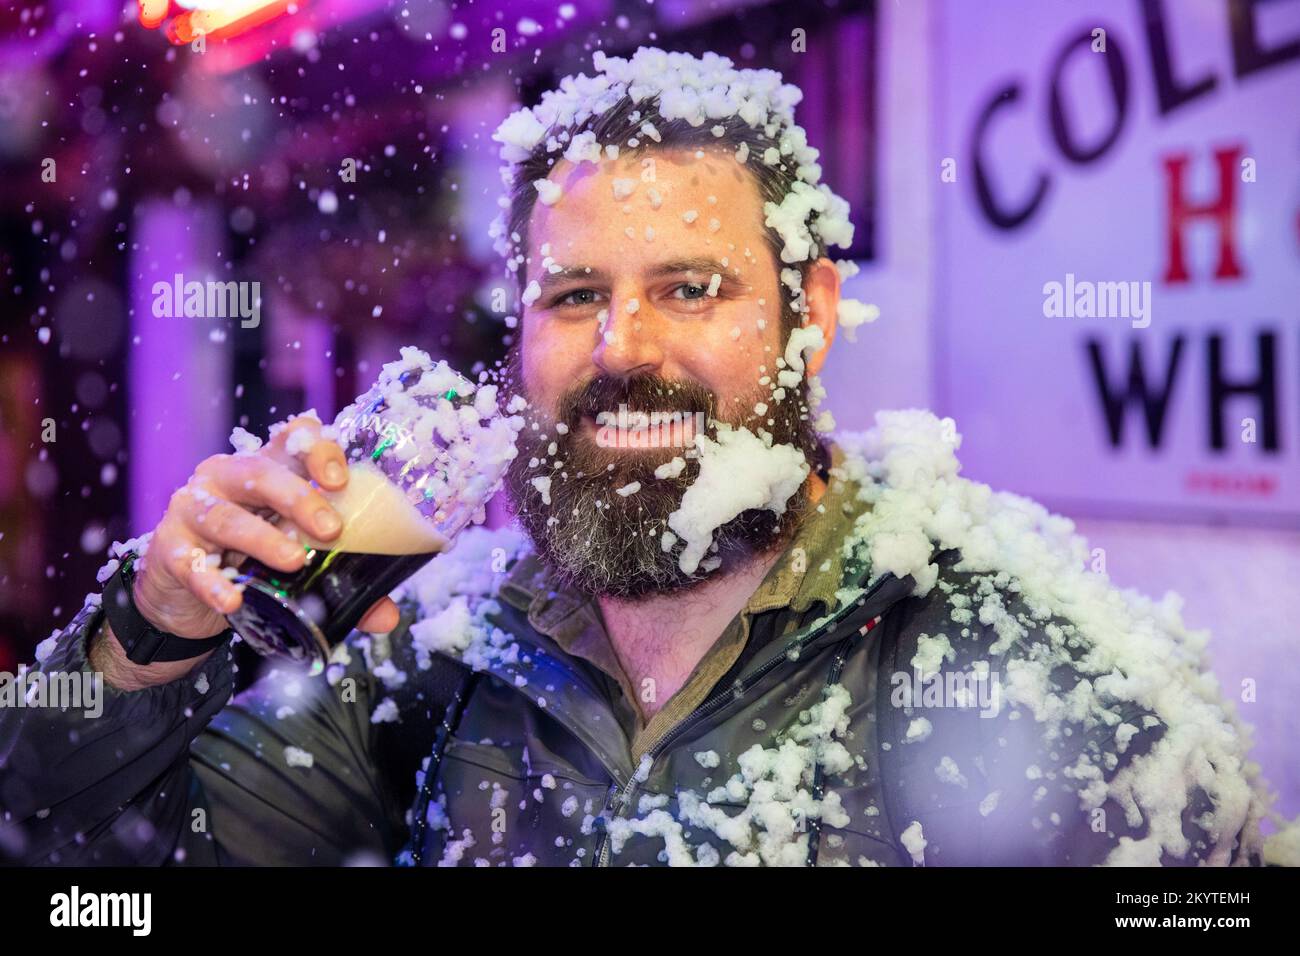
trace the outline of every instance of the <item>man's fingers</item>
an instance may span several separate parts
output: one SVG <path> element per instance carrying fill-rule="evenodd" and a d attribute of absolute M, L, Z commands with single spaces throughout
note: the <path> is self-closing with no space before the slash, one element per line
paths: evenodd
<path fill-rule="evenodd" d="M 234 550 L 253 557 L 271 567 L 284 571 L 296 571 L 302 566 L 305 554 L 303 545 L 295 542 L 264 519 L 229 501 L 219 500 L 204 510 L 188 512 L 181 517 L 187 528 L 200 539 L 211 542 L 222 550 Z"/>
<path fill-rule="evenodd" d="M 314 444 L 306 455 L 305 462 L 308 474 L 323 487 L 331 491 L 339 490 L 347 484 L 348 476 L 345 456 L 338 444 L 332 441 L 321 439 Z"/>
<path fill-rule="evenodd" d="M 242 593 L 219 570 L 211 566 L 205 566 L 200 570 L 195 570 L 195 565 L 191 565 L 186 572 L 183 581 L 192 594 L 208 607 L 222 615 L 233 613 L 242 604 Z"/>
<path fill-rule="evenodd" d="M 215 495 L 248 506 L 269 508 L 288 519 L 305 532 L 321 540 L 332 540 L 341 530 L 341 519 L 323 495 L 307 481 L 275 462 L 258 456 L 226 456 L 225 462 L 200 471 L 203 481 L 212 485 Z M 194 494 L 200 498 L 203 491 L 201 486 Z"/>
<path fill-rule="evenodd" d="M 272 434 L 262 452 L 282 452 L 293 457 L 305 455 L 319 438 L 322 424 L 315 416 L 299 415 L 281 424 L 272 426 Z"/>
<path fill-rule="evenodd" d="M 371 606 L 358 624 L 358 629 L 370 633 L 379 634 L 386 633 L 392 630 L 398 625 L 400 618 L 400 612 L 395 603 L 389 597 L 384 597 Z"/>
<path fill-rule="evenodd" d="M 164 564 L 172 579 L 191 593 L 204 605 L 222 615 L 232 613 L 242 603 L 242 595 L 237 587 L 221 573 L 216 559 L 219 555 L 172 523 L 173 518 L 165 518 L 151 545 L 148 557 L 148 566 L 152 567 L 157 562 Z M 145 581 L 152 580 L 152 575 L 146 574 Z"/>
<path fill-rule="evenodd" d="M 330 491 L 339 490 L 347 483 L 346 458 L 336 442 L 320 437 L 322 426 L 318 419 L 308 416 L 300 416 L 290 420 L 276 432 L 264 451 L 264 455 L 296 471 L 304 469 L 309 477 Z"/>

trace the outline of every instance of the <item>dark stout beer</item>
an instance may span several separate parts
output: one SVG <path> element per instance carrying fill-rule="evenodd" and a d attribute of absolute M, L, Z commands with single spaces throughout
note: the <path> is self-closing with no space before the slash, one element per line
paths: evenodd
<path fill-rule="evenodd" d="M 435 556 L 438 552 L 410 555 L 368 554 L 308 549 L 306 565 L 296 573 L 280 572 L 250 558 L 237 581 L 246 585 L 256 580 L 258 586 L 245 587 L 243 613 L 269 622 L 283 614 L 285 602 L 289 595 L 297 595 L 296 604 L 319 630 L 326 645 L 331 648 L 346 638 L 372 604 L 389 593 Z M 270 650 L 294 653 L 278 644 Z M 250 640 L 257 636 L 240 629 L 241 635 Z"/>
<path fill-rule="evenodd" d="M 286 522 L 279 525 L 305 545 L 306 563 L 298 572 L 279 572 L 249 557 L 240 567 L 236 583 L 243 585 L 244 606 L 230 616 L 237 632 L 260 651 L 286 653 L 297 658 L 322 658 L 351 632 L 368 608 L 447 547 L 449 543 L 382 471 L 365 461 L 350 466 L 348 485 L 340 492 L 325 494 L 344 522 L 342 532 L 334 542 L 320 542 Z"/>

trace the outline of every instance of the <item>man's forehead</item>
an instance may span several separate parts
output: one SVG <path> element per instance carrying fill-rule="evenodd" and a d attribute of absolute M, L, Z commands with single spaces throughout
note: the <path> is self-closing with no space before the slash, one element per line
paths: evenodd
<path fill-rule="evenodd" d="M 640 265 L 669 258 L 729 258 L 738 266 L 747 247 L 756 254 L 763 237 L 762 201 L 755 181 L 730 154 L 716 150 L 685 151 L 650 150 L 596 163 L 560 161 L 547 178 L 561 188 L 555 203 L 536 202 L 529 227 L 530 275 L 549 257 L 564 268 L 602 265 L 631 256 Z"/>

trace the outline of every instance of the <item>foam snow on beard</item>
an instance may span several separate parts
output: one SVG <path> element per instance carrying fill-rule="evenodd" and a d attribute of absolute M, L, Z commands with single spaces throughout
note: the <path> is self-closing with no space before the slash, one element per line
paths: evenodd
<path fill-rule="evenodd" d="M 774 402 L 779 402 L 784 396 L 784 390 L 797 388 L 806 373 L 805 353 L 816 353 L 825 346 L 824 334 L 818 326 L 811 325 L 791 330 L 783 358 L 785 366 L 777 374 L 773 389 Z M 808 375 L 809 386 L 806 397 L 810 415 L 817 412 L 827 392 L 815 375 Z M 813 422 L 814 429 L 819 433 L 830 433 L 836 425 L 829 409 L 815 415 Z"/>
<path fill-rule="evenodd" d="M 679 557 L 679 567 L 684 574 L 695 573 L 712 543 L 714 531 L 747 509 L 768 509 L 778 516 L 784 513 L 787 502 L 803 483 L 810 469 L 802 451 L 791 445 L 768 445 L 749 430 L 718 423 L 716 441 L 701 434 L 694 437 L 700 465 L 699 474 L 684 493 L 680 507 L 668 517 L 668 527 L 686 545 Z"/>
<path fill-rule="evenodd" d="M 584 131 L 570 138 L 565 129 L 613 108 L 626 94 L 636 103 L 654 100 L 664 120 L 683 120 L 696 127 L 735 117 L 753 128 L 762 128 L 773 144 L 765 151 L 738 150 L 733 157 L 740 165 L 784 163 L 794 167 L 796 182 L 780 203 L 764 203 L 765 225 L 777 231 L 783 242 L 781 261 L 791 265 L 816 259 L 820 249 L 850 247 L 854 233 L 849 204 L 822 182 L 818 150 L 809 145 L 805 130 L 795 122 L 794 109 L 804 96 L 797 86 L 783 82 L 781 74 L 769 69 L 735 69 L 731 60 L 710 52 L 701 57 L 642 46 L 628 60 L 596 51 L 591 59 L 597 75 L 576 74 L 562 79 L 558 89 L 544 92 L 538 105 L 517 110 L 504 120 L 493 135 L 500 148 L 502 182 L 509 191 L 515 183 L 516 166 L 544 144 L 546 152 L 574 163 L 593 162 L 615 157 L 624 143 L 598 143 L 594 131 Z M 507 233 L 508 195 L 497 200 L 501 211 L 488 230 L 497 252 L 506 260 L 509 273 L 517 270 L 523 262 L 519 236 Z M 838 308 L 839 322 L 852 342 L 856 327 L 879 316 L 878 308 L 844 297 Z M 780 278 L 794 297 L 800 293 L 800 277 L 796 269 L 785 269 Z M 552 204 L 560 199 L 559 187 L 540 187 L 542 202 Z M 850 260 L 836 262 L 843 279 L 859 271 Z M 659 138 L 649 122 L 641 129 L 650 140 Z"/>

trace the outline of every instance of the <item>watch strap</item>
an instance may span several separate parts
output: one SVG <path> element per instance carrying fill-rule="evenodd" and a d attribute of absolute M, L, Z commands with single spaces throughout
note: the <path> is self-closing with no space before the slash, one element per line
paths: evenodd
<path fill-rule="evenodd" d="M 110 577 L 102 592 L 103 607 L 114 634 L 131 662 L 142 665 L 154 662 L 186 660 L 200 656 L 226 642 L 234 634 L 233 629 L 227 628 L 219 634 L 206 638 L 187 638 L 158 629 L 148 622 L 136 607 L 133 592 L 135 553 L 124 555 L 117 571 Z"/>

